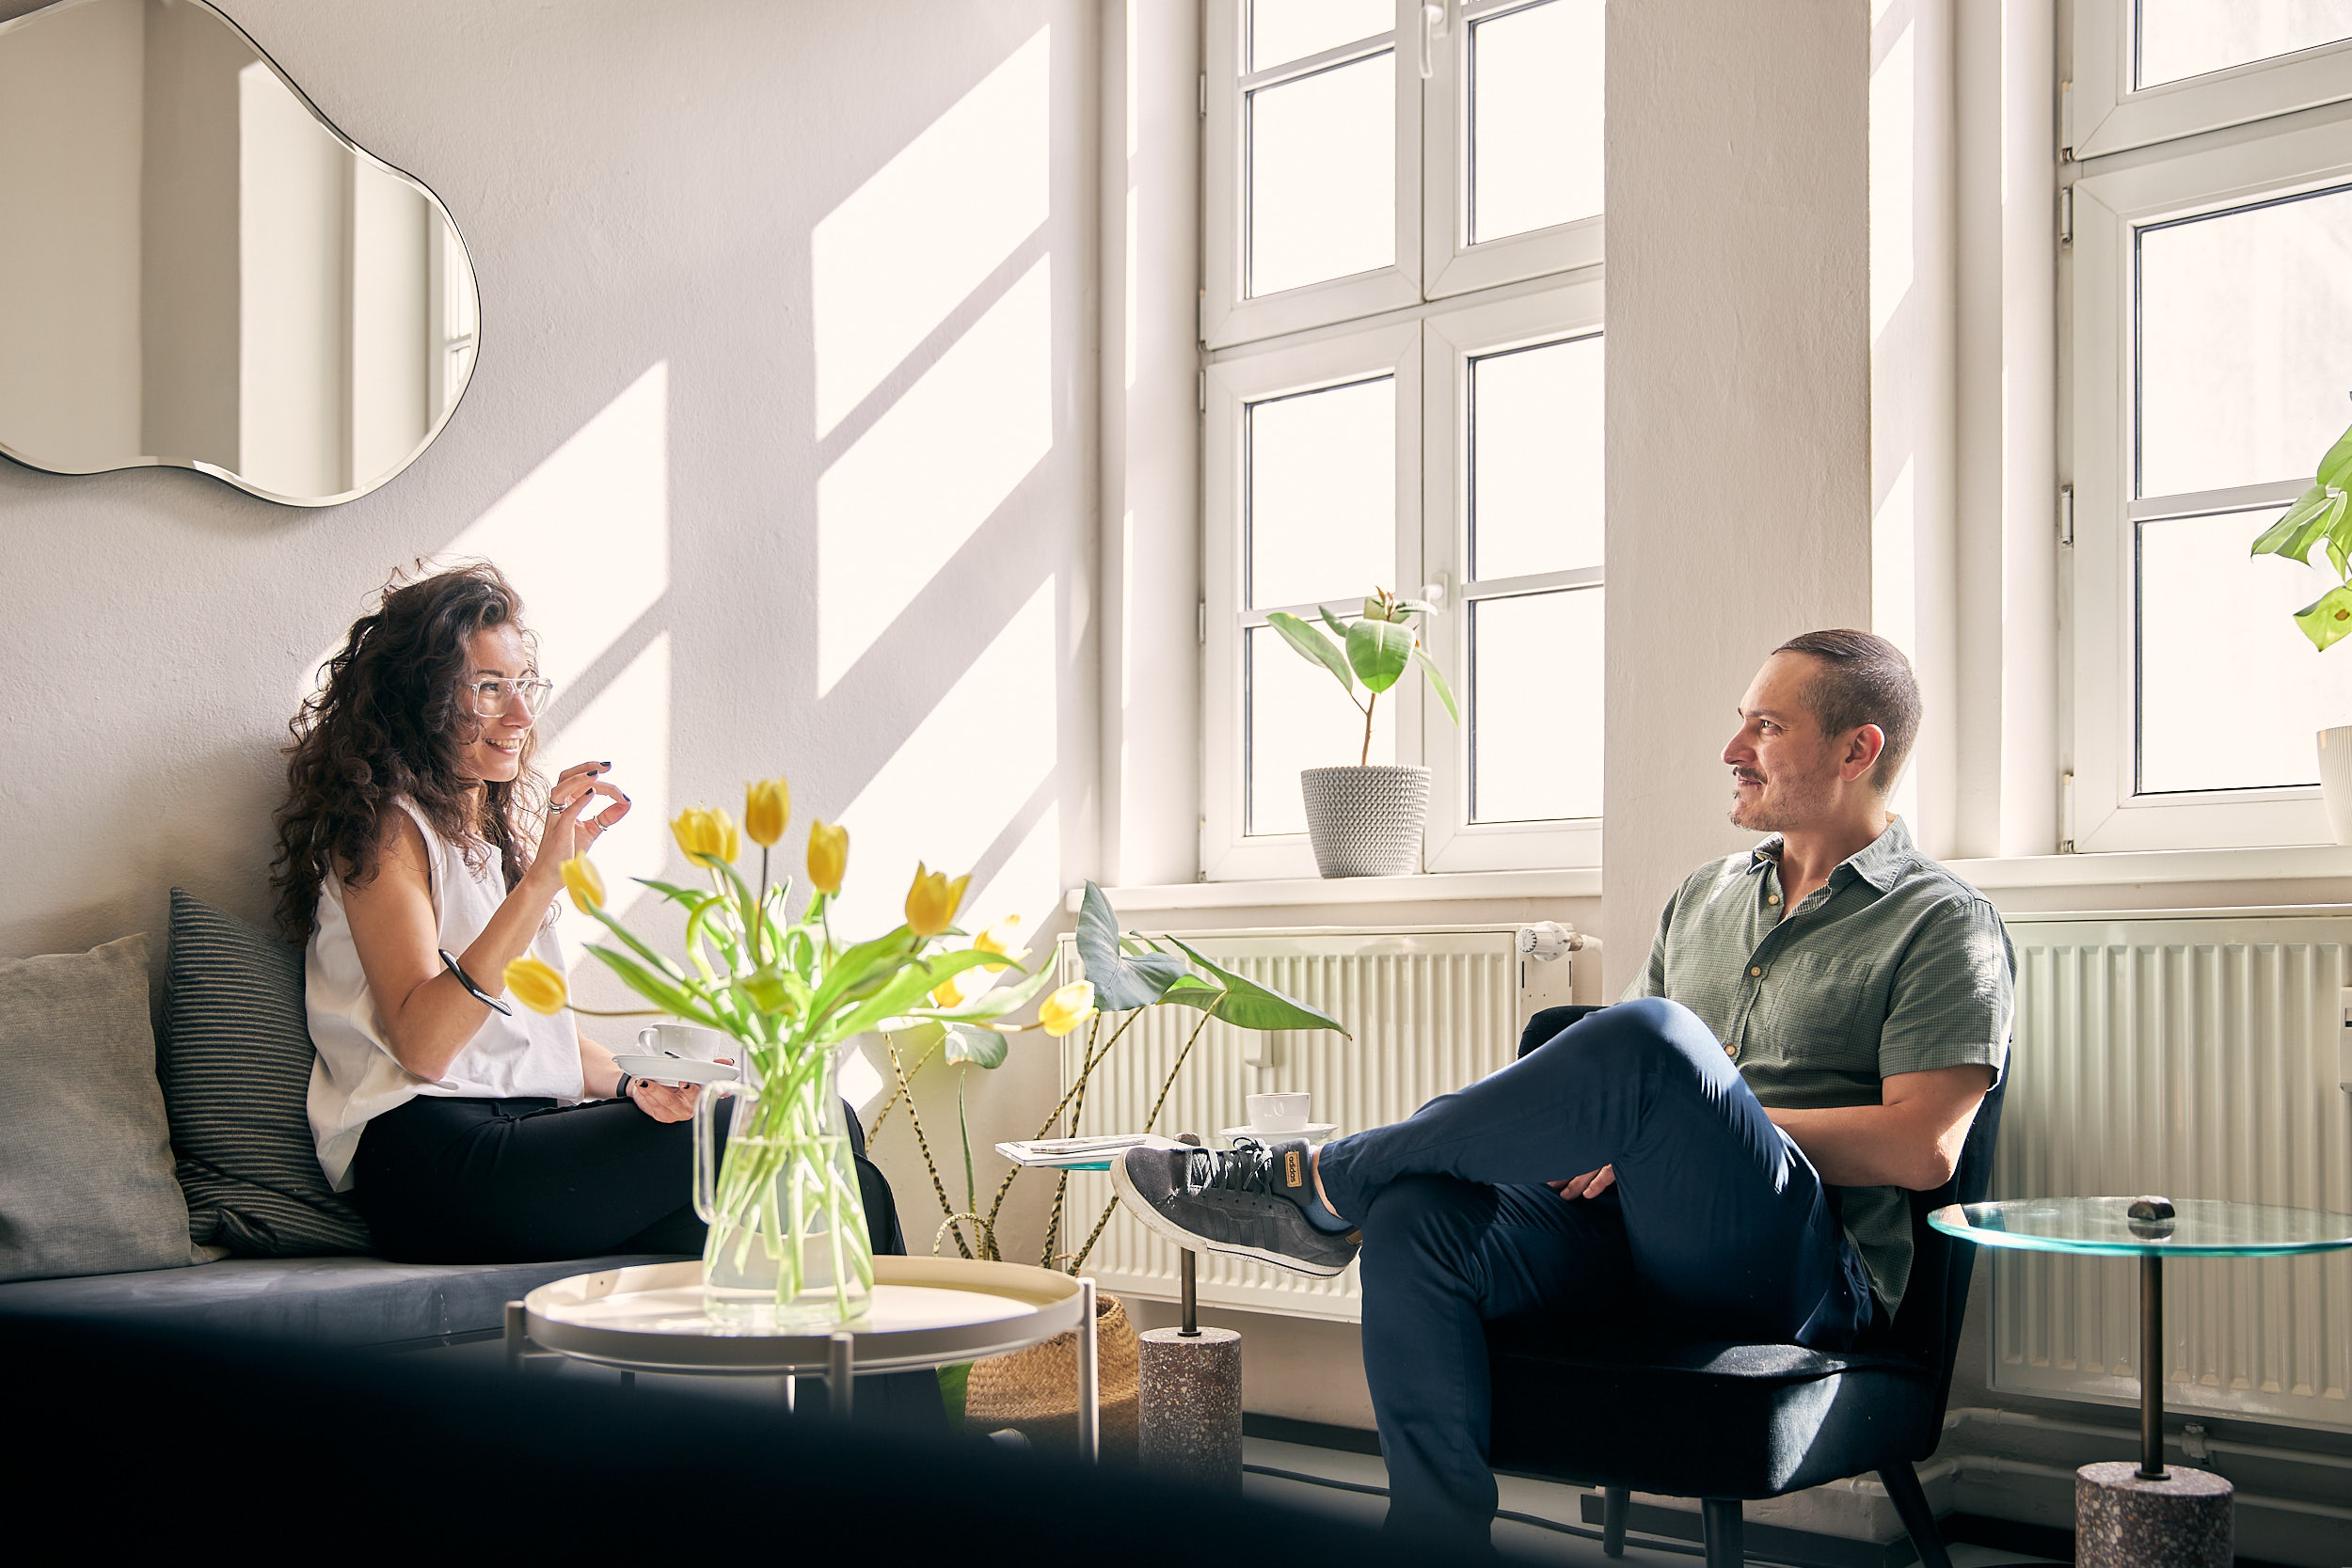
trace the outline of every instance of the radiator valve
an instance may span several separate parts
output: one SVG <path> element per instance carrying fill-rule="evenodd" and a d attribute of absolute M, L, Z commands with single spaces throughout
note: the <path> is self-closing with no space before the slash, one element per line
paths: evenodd
<path fill-rule="evenodd" d="M 1521 927 L 1517 933 L 1516 945 L 1519 956 L 1542 961 L 1549 961 L 1584 947 L 1584 940 L 1563 923 L 1546 921 Z"/>

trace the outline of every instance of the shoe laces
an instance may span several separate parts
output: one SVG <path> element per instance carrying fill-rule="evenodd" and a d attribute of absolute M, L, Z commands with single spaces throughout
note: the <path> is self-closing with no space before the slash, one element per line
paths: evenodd
<path fill-rule="evenodd" d="M 1264 1145 L 1253 1138 L 1241 1136 L 1233 1138 L 1232 1150 L 1224 1152 L 1198 1150 L 1191 1157 L 1187 1176 L 1189 1184 L 1198 1190 L 1221 1189 L 1273 1196 L 1275 1156 Z"/>

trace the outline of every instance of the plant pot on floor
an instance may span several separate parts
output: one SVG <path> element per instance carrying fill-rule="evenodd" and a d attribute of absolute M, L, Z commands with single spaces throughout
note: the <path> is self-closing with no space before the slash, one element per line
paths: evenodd
<path fill-rule="evenodd" d="M 2325 805 L 2334 842 L 2352 846 L 2352 725 L 2319 730 L 2316 735 L 2318 762 Z"/>
<path fill-rule="evenodd" d="M 1300 774 L 1310 836 L 1321 877 L 1327 878 L 1407 875 L 1418 871 L 1432 776 L 1429 768 L 1414 766 L 1360 766 L 1309 768 Z"/>

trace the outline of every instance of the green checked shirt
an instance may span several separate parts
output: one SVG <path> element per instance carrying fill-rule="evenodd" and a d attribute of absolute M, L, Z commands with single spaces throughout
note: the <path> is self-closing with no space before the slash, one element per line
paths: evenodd
<path fill-rule="evenodd" d="M 1661 996 L 1685 1005 L 1709 1027 L 1763 1106 L 1796 1109 L 1880 1104 L 1884 1077 L 1970 1063 L 2004 1067 L 2012 1014 L 2015 959 L 1998 913 L 1981 894 L 1915 848 L 1899 817 L 1875 841 L 1844 862 L 1794 910 L 1784 909 L 1777 834 L 1749 850 L 1704 865 L 1684 882 L 1661 916 L 1646 968 L 1625 997 Z M 1908 1198 L 1899 1187 L 1836 1188 L 1844 1226 L 1890 1315 L 1900 1303 L 1914 1257 Z"/>

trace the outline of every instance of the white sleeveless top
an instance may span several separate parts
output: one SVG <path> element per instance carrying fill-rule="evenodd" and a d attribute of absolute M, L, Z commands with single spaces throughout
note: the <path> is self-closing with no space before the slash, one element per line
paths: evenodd
<path fill-rule="evenodd" d="M 469 1098 L 549 1097 L 567 1103 L 582 1098 L 583 1081 L 576 1025 L 569 1012 L 542 1016 L 509 1000 L 512 1017 L 492 1011 L 437 1080 L 421 1079 L 404 1069 L 389 1050 L 375 1000 L 367 986 L 343 904 L 341 879 L 325 878 L 306 958 L 307 1007 L 310 1033 L 317 1052 L 308 1095 L 309 1117 L 320 1164 L 335 1190 L 349 1190 L 351 1164 L 366 1122 L 421 1095 Z M 507 895 L 496 858 L 475 870 L 455 845 L 440 836 L 410 800 L 397 802 L 418 823 L 425 847 L 439 946 L 460 955 L 482 932 Z M 529 953 L 564 974 L 564 958 L 550 927 L 543 925 L 532 939 Z"/>

